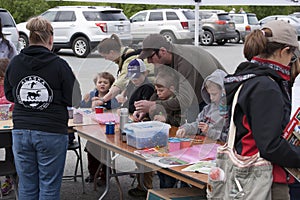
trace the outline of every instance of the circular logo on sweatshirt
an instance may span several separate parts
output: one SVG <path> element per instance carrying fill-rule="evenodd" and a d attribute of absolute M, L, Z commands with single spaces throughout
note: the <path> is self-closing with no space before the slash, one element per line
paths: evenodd
<path fill-rule="evenodd" d="M 53 99 L 53 92 L 46 81 L 42 78 L 37 76 L 27 76 L 20 81 L 16 89 L 16 95 L 19 103 L 23 105 L 25 107 L 29 108 L 42 110 L 48 107 L 48 106 Z"/>

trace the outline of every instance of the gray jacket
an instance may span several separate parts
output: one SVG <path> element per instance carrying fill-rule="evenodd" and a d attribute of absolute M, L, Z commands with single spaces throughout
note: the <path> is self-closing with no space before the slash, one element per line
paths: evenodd
<path fill-rule="evenodd" d="M 204 122 L 209 124 L 209 128 L 208 131 L 207 136 L 215 140 L 221 140 L 225 141 L 227 137 L 227 134 L 222 134 L 224 128 L 226 124 L 227 116 L 226 102 L 226 98 L 223 81 L 226 74 L 224 71 L 217 69 L 210 75 L 205 79 L 202 85 L 201 91 L 203 99 L 207 105 L 203 109 L 199 114 L 195 122 L 187 123 L 182 126 L 185 130 L 187 134 L 195 134 L 200 131 L 198 127 L 199 122 Z M 221 99 L 219 104 L 211 103 L 210 96 L 205 87 L 205 83 L 209 80 L 221 86 L 222 90 L 223 90 Z"/>

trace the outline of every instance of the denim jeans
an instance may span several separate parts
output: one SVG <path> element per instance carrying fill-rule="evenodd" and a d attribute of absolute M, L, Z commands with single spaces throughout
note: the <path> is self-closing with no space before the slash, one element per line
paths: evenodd
<path fill-rule="evenodd" d="M 68 135 L 32 130 L 24 130 L 16 129 L 12 131 L 13 137 L 13 150 L 16 168 L 19 178 L 19 199 L 34 200 L 60 200 L 60 190 L 66 157 L 66 153 L 68 145 Z"/>

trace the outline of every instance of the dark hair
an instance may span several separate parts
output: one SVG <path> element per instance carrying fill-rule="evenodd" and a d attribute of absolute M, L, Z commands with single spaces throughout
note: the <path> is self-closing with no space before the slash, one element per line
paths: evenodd
<path fill-rule="evenodd" d="M 3 41 L 7 46 L 9 50 L 9 52 L 12 48 L 9 41 L 5 38 L 2 30 L 2 21 L 0 17 L 0 38 L 2 39 L 2 43 Z"/>
<path fill-rule="evenodd" d="M 4 77 L 5 76 L 5 72 L 10 61 L 8 58 L 0 58 L 0 77 Z"/>
<path fill-rule="evenodd" d="M 270 42 L 266 39 L 269 37 L 272 37 L 272 32 L 269 28 L 265 28 L 261 30 L 259 29 L 253 30 L 246 38 L 244 46 L 244 55 L 246 59 L 250 61 L 253 57 L 259 55 L 263 58 L 267 58 L 271 56 L 276 50 L 285 48 L 286 47 L 290 47 L 288 52 L 292 52 L 295 51 L 296 47 L 290 46 L 283 44 L 275 42 Z"/>
<path fill-rule="evenodd" d="M 113 75 L 111 73 L 107 72 L 100 72 L 102 73 L 97 73 L 97 74 L 93 80 L 94 84 L 96 85 L 98 78 L 102 78 L 107 79 L 109 80 L 110 86 L 114 83 L 115 79 Z"/>
<path fill-rule="evenodd" d="M 30 32 L 29 37 L 30 43 L 40 43 L 47 44 L 47 43 L 51 36 L 53 36 L 53 28 L 50 22 L 44 18 L 40 16 L 36 17 L 34 17 L 30 19 L 26 25 L 26 27 Z"/>
<path fill-rule="evenodd" d="M 112 50 L 120 53 L 121 51 L 122 44 L 120 39 L 119 38 L 116 34 L 112 34 L 110 38 L 103 39 L 99 44 L 98 47 L 98 51 L 99 53 L 103 53 L 107 54 Z"/>

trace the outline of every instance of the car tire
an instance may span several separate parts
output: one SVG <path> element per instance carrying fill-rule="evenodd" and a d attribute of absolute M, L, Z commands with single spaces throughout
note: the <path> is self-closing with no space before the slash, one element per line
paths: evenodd
<path fill-rule="evenodd" d="M 176 38 L 172 32 L 163 32 L 161 35 L 165 37 L 168 42 L 172 43 L 176 43 Z"/>
<path fill-rule="evenodd" d="M 235 38 L 230 40 L 231 43 L 239 43 L 241 39 L 240 34 L 237 30 L 236 33 L 237 34 Z"/>
<path fill-rule="evenodd" d="M 72 48 L 73 52 L 77 57 L 86 58 L 90 52 L 90 45 L 88 40 L 84 37 L 78 37 L 73 41 Z"/>
<path fill-rule="evenodd" d="M 214 41 L 214 37 L 212 33 L 209 31 L 204 31 L 202 35 L 201 36 L 201 40 L 200 40 L 202 45 L 209 46 L 211 46 L 212 45 Z"/>
<path fill-rule="evenodd" d="M 20 34 L 19 39 L 20 49 L 22 49 L 28 46 L 29 45 L 29 41 L 27 36 L 23 34 Z"/>

